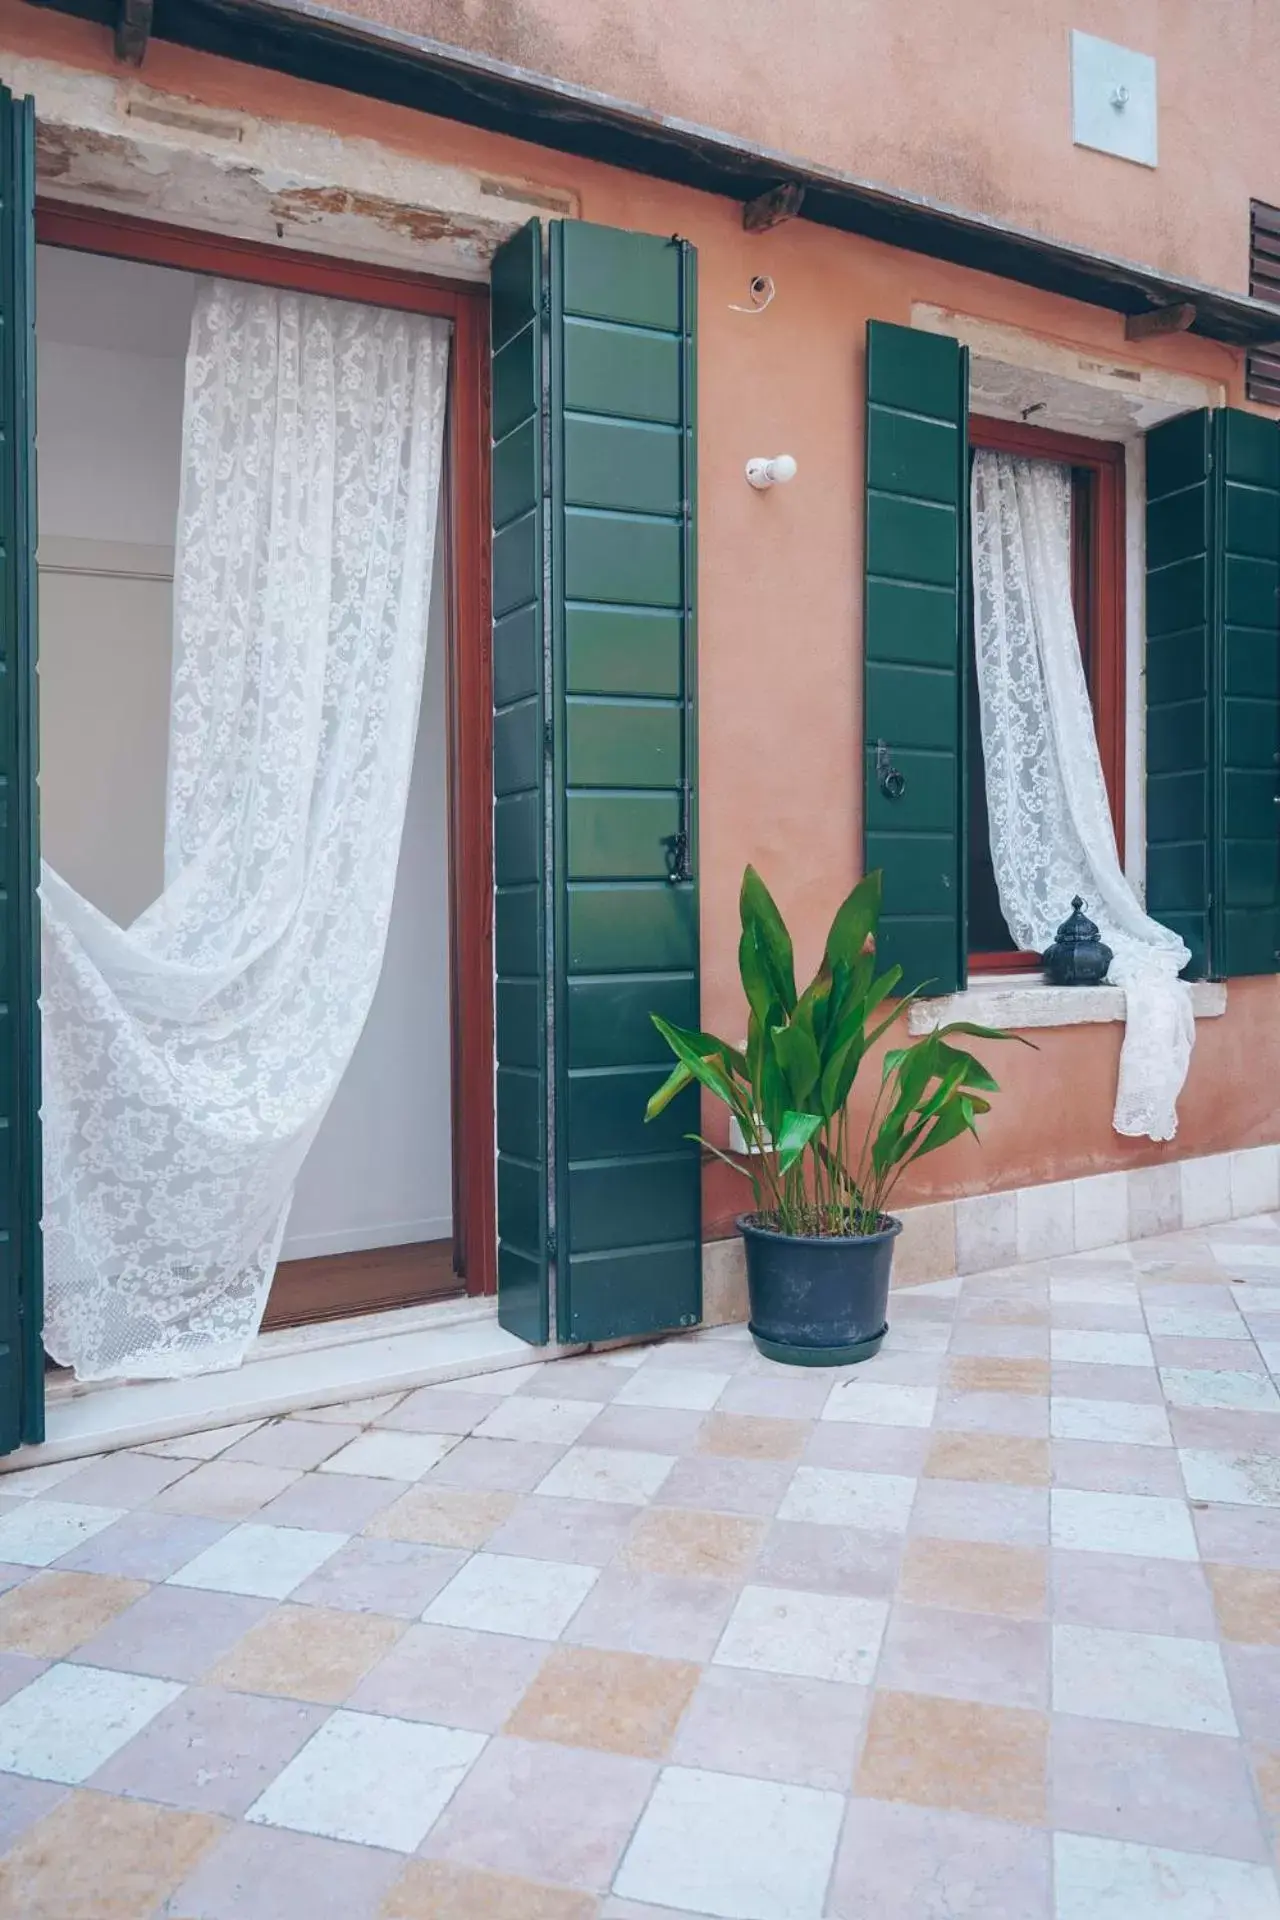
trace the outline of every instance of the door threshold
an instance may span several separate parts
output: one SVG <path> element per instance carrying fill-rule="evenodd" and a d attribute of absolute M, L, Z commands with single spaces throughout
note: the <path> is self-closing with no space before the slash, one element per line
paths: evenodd
<path fill-rule="evenodd" d="M 493 1300 L 457 1299 L 266 1333 L 259 1337 L 238 1369 L 174 1379 L 84 1383 L 52 1373 L 46 1384 L 46 1441 L 0 1458 L 0 1489 L 6 1473 L 288 1413 L 541 1362 L 579 1349 L 552 1345 L 535 1349 L 499 1327 Z"/>

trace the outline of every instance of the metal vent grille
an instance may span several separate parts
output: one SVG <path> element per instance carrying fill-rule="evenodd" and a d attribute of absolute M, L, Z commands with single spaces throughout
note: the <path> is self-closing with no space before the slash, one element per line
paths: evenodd
<path fill-rule="evenodd" d="M 1280 209 L 1254 200 L 1251 204 L 1250 248 L 1250 295 L 1280 307 Z M 1247 356 L 1247 398 L 1270 407 L 1280 408 L 1280 344 L 1252 349 Z"/>

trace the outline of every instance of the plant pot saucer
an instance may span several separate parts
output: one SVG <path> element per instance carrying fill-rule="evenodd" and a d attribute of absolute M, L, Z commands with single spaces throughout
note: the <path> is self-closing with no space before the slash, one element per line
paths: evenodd
<path fill-rule="evenodd" d="M 793 1345 L 767 1339 L 752 1326 L 748 1325 L 756 1348 L 764 1357 L 779 1363 L 807 1367 L 832 1367 L 853 1364 L 873 1357 L 879 1350 L 887 1334 L 887 1322 L 876 1334 L 848 1344 L 836 1346 L 827 1345 L 813 1346 Z"/>

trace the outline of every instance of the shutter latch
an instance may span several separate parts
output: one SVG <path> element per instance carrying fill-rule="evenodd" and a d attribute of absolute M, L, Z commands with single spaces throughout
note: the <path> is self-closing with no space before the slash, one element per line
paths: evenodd
<path fill-rule="evenodd" d="M 890 800 L 900 798 L 906 786 L 905 778 L 893 764 L 889 745 L 882 739 L 876 742 L 875 766 L 877 779 L 881 792 Z"/>
<path fill-rule="evenodd" d="M 673 885 L 684 883 L 690 880 L 689 859 L 689 834 L 682 828 L 665 837 L 662 843 L 665 849 L 668 882 Z"/>

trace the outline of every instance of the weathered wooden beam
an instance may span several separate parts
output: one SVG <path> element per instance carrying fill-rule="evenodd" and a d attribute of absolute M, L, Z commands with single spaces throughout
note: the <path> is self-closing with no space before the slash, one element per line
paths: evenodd
<path fill-rule="evenodd" d="M 116 58 L 133 66 L 142 66 L 152 29 L 154 0 L 119 0 L 119 9 L 116 21 L 114 43 Z"/>
<path fill-rule="evenodd" d="M 1147 312 L 1127 315 L 1125 323 L 1125 338 L 1131 341 L 1142 340 L 1156 336 L 1187 331 L 1194 323 L 1197 316 L 1197 309 L 1194 303 L 1186 302 L 1159 307 Z"/>
<path fill-rule="evenodd" d="M 756 233 L 767 231 L 795 217 L 800 211 L 806 191 L 801 183 L 787 182 L 778 185 L 745 204 L 743 208 L 743 225 L 745 232 Z"/>

